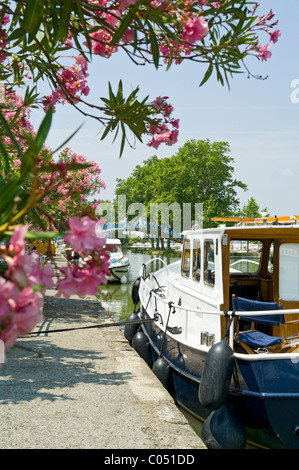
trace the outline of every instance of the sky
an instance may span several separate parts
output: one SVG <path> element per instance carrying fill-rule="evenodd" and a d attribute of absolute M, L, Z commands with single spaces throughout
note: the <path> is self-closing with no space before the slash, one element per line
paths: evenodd
<path fill-rule="evenodd" d="M 229 142 L 230 155 L 234 160 L 234 177 L 249 186 L 247 191 L 238 191 L 241 208 L 253 196 L 262 210 L 266 207 L 271 216 L 299 214 L 299 66 L 298 56 L 299 48 L 299 0 L 260 0 L 259 14 L 266 14 L 271 8 L 275 14 L 281 34 L 278 42 L 271 47 L 272 57 L 266 63 L 250 58 L 246 63 L 252 74 L 268 78 L 261 80 L 247 77 L 246 71 L 230 80 L 230 89 L 217 82 L 214 76 L 200 88 L 199 86 L 206 69 L 200 64 L 185 61 L 182 65 L 173 65 L 169 71 L 135 65 L 119 53 L 113 54 L 109 60 L 97 56 L 89 67 L 89 85 L 92 91 L 88 98 L 98 105 L 100 96 L 108 96 L 108 81 L 115 90 L 121 78 L 127 96 L 138 84 L 140 88 L 139 99 L 149 95 L 149 100 L 153 100 L 158 96 L 167 96 L 174 107 L 173 117 L 181 119 L 178 143 L 170 147 L 162 145 L 156 150 L 146 145 L 149 139 L 145 138 L 143 144 L 137 143 L 133 148 L 127 147 L 119 160 L 119 142 L 112 143 L 111 136 L 100 142 L 99 126 L 97 122 L 80 114 L 69 105 L 58 105 L 56 111 L 47 144 L 54 148 L 60 144 L 83 122 L 83 127 L 68 144 L 72 150 L 98 163 L 102 170 L 102 177 L 106 184 L 106 189 L 101 191 L 100 198 L 104 200 L 113 200 L 117 178 L 128 178 L 135 167 L 151 156 L 156 155 L 160 158 L 170 157 L 190 139 L 206 139 Z M 31 120 L 36 129 L 42 120 L 43 112 L 33 111 Z M 265 34 L 262 43 L 267 44 L 269 35 Z"/>

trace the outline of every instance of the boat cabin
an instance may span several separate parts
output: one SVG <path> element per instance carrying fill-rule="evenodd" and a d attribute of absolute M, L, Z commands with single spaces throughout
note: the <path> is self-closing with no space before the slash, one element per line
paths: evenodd
<path fill-rule="evenodd" d="M 244 225 L 197 231 L 188 231 L 184 241 L 181 265 L 181 277 L 188 279 L 193 285 L 198 284 L 198 291 L 212 299 L 218 299 L 220 310 L 233 310 L 232 300 L 234 296 L 252 300 L 282 303 L 284 309 L 299 309 L 299 225 L 267 225 L 259 224 L 248 226 Z M 269 335 L 280 336 L 298 335 L 298 314 L 285 315 L 286 325 L 259 325 L 260 330 Z M 225 320 L 222 316 L 221 332 L 225 332 Z"/>
<path fill-rule="evenodd" d="M 112 254 L 117 253 L 122 253 L 122 248 L 120 239 L 113 238 L 115 239 L 109 238 L 106 240 L 105 249 Z"/>

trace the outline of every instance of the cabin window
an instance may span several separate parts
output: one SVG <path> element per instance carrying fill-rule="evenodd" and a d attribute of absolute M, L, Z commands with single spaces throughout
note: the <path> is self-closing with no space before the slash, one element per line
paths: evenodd
<path fill-rule="evenodd" d="M 192 273 L 193 279 L 194 280 L 198 282 L 200 281 L 201 273 L 201 252 L 200 243 L 198 240 L 194 240 L 193 245 L 193 269 Z"/>
<path fill-rule="evenodd" d="M 247 273 L 254 274 L 259 271 L 261 255 L 261 245 L 259 241 L 251 240 L 232 240 L 230 247 L 230 271 L 238 273 Z"/>
<path fill-rule="evenodd" d="M 214 244 L 213 240 L 205 240 L 204 245 L 204 282 L 205 284 L 210 286 L 214 286 L 215 282 L 215 259 Z"/>
<path fill-rule="evenodd" d="M 121 245 L 111 244 L 106 244 L 105 247 L 106 250 L 111 253 L 120 253 L 122 252 L 121 247 Z"/>
<path fill-rule="evenodd" d="M 181 267 L 181 275 L 187 278 L 189 278 L 190 268 L 190 240 L 186 239 L 184 241 L 183 249 L 183 253 Z"/>
<path fill-rule="evenodd" d="M 299 301 L 299 244 L 289 244 L 285 243 L 280 246 L 279 257 L 279 295 L 283 300 L 292 301 Z"/>

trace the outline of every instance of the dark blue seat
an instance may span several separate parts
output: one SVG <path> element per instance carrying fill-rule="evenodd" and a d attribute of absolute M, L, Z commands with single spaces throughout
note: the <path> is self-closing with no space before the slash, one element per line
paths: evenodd
<path fill-rule="evenodd" d="M 246 348 L 245 344 L 251 347 L 260 347 L 265 348 L 276 345 L 282 342 L 286 338 L 282 337 L 271 336 L 259 331 L 253 329 L 253 325 L 256 324 L 276 325 L 285 324 L 285 318 L 284 314 L 277 314 L 273 315 L 249 315 L 240 317 L 241 320 L 251 321 L 251 330 L 244 332 L 235 334 L 235 339 L 245 347 L 248 352 L 252 353 L 251 349 Z M 233 310 L 241 312 L 246 311 L 254 311 L 277 310 L 283 309 L 283 306 L 273 302 L 262 302 L 233 296 L 232 301 Z"/>

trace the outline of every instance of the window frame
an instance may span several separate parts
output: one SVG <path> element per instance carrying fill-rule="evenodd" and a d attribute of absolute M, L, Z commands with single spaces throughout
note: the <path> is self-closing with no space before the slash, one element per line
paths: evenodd
<path fill-rule="evenodd" d="M 193 240 L 192 249 L 192 280 L 197 283 L 201 283 L 200 282 L 202 278 L 202 265 L 201 254 L 202 252 L 201 247 L 202 243 L 200 239 L 195 239 Z M 195 271 L 194 267 L 194 262 L 196 258 L 197 260 L 197 265 L 199 260 L 199 265 L 196 269 Z M 198 252 L 195 256 L 195 250 L 198 250 Z M 198 244 L 198 247 L 195 247 L 195 244 Z M 195 272 L 196 270 L 196 274 L 195 276 Z"/>
<path fill-rule="evenodd" d="M 181 276 L 186 279 L 190 279 L 190 274 L 191 268 L 190 270 L 191 264 L 191 241 L 189 238 L 185 238 L 184 240 L 182 253 L 181 266 Z M 188 259 L 186 256 L 185 258 L 185 253 L 188 249 L 189 250 L 189 272 L 187 277 L 186 272 L 184 269 L 185 265 L 185 261 Z M 189 249 L 188 247 L 186 251 L 186 247 L 189 242 Z"/>
<path fill-rule="evenodd" d="M 216 268 L 215 270 L 216 257 L 215 248 L 216 244 L 214 239 L 212 238 L 205 238 L 203 244 L 203 281 L 204 285 L 214 289 L 215 285 L 215 276 Z M 213 246 L 213 261 L 209 260 L 208 257 L 208 251 L 206 250 L 206 246 L 208 243 Z M 214 277 L 213 279 L 211 274 L 209 277 L 209 266 L 209 262 L 212 262 L 214 265 Z"/>

